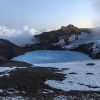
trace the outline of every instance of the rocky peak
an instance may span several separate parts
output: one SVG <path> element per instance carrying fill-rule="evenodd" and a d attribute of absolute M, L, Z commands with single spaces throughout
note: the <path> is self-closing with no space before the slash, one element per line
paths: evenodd
<path fill-rule="evenodd" d="M 61 31 L 62 30 L 66 31 L 70 33 L 71 31 L 80 32 L 80 29 L 71 24 L 69 24 L 69 25 L 65 27 L 63 26 L 61 27 Z"/>
<path fill-rule="evenodd" d="M 76 34 L 81 34 L 81 30 L 73 25 L 69 24 L 71 25 L 65 26 L 67 27 L 62 26 L 60 29 L 53 31 L 48 32 L 44 32 L 38 35 L 36 35 L 34 36 L 37 41 L 38 39 L 39 43 L 52 43 L 50 44 L 55 43 L 59 43 L 60 40 L 63 39 L 66 45 L 67 43 L 68 45 L 68 40 L 71 35 Z"/>

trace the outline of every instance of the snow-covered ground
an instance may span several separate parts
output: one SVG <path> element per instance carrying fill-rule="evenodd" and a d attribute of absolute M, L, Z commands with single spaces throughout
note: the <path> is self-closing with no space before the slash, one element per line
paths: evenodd
<path fill-rule="evenodd" d="M 65 91 L 75 90 L 90 91 L 90 90 L 93 91 L 100 91 L 100 60 L 88 60 L 84 61 L 77 61 L 73 62 L 61 63 L 57 63 L 41 64 L 35 64 L 36 66 L 47 67 L 53 67 L 60 68 L 58 69 L 62 71 L 60 73 L 66 74 L 66 78 L 62 81 L 48 80 L 44 83 L 54 88 L 61 89 Z"/>
<path fill-rule="evenodd" d="M 86 43 L 91 36 L 93 34 L 83 32 L 78 36 L 78 40 L 75 40 L 75 35 L 71 35 L 73 36 L 69 37 L 69 40 L 70 44 L 65 47 L 65 48 L 69 49 L 77 47 L 82 44 L 86 44 Z"/>
<path fill-rule="evenodd" d="M 58 51 L 54 50 L 56 51 L 46 50 L 37 50 L 39 51 L 35 51 L 29 52 L 24 55 L 19 56 L 12 59 L 13 60 L 23 61 L 29 63 L 33 64 L 46 63 L 50 63 L 65 62 L 75 61 L 82 60 L 88 60 L 92 59 L 88 56 L 84 54 L 79 52 L 71 51 L 63 50 L 65 51 L 57 50 Z"/>
<path fill-rule="evenodd" d="M 9 76 L 8 75 L 10 74 L 7 73 L 13 70 L 17 68 L 15 67 L 11 67 L 13 68 L 7 67 L 1 67 L 0 65 L 0 74 L 1 72 L 0 77 L 1 77 L 5 75 Z"/>
<path fill-rule="evenodd" d="M 16 69 L 17 67 L 14 66 L 12 67 L 4 67 L 0 66 L 0 77 L 5 76 L 3 75 L 9 76 L 9 72 Z M 26 67 L 18 67 L 19 68 L 28 68 Z"/>

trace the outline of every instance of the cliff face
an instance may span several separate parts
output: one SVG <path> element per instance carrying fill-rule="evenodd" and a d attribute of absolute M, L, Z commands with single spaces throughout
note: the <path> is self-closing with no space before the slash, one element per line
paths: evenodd
<path fill-rule="evenodd" d="M 35 35 L 35 39 L 40 43 L 52 43 L 50 44 L 54 43 L 58 43 L 61 39 L 64 39 L 65 44 L 68 44 L 68 40 L 71 35 L 75 34 L 77 36 L 75 38 L 77 39 L 79 34 L 82 34 L 80 33 L 88 30 L 84 29 L 81 29 L 76 27 L 72 25 L 69 25 L 65 27 L 63 26 L 59 29 L 54 31 L 46 32 L 44 32 L 38 35 Z"/>
<path fill-rule="evenodd" d="M 35 35 L 36 40 L 40 41 L 38 42 L 41 43 L 55 43 L 59 42 L 58 35 L 60 37 L 66 35 L 66 31 L 64 30 L 59 29 L 59 30 L 47 32 L 43 32 L 43 33 L 39 35 Z"/>

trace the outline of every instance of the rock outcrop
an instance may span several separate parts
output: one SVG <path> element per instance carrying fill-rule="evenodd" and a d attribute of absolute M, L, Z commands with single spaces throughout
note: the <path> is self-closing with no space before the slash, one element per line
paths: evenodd
<path fill-rule="evenodd" d="M 63 26 L 59 29 L 54 31 L 46 32 L 44 32 L 38 35 L 35 35 L 35 39 L 40 43 L 49 43 L 50 44 L 57 43 L 62 39 L 64 39 L 65 44 L 68 44 L 68 39 L 72 34 L 76 34 L 76 40 L 78 37 L 77 36 L 81 34 L 81 32 L 86 32 L 84 31 L 90 32 L 90 30 L 88 29 L 84 29 L 78 28 L 73 25 L 69 25 L 65 27 Z"/>

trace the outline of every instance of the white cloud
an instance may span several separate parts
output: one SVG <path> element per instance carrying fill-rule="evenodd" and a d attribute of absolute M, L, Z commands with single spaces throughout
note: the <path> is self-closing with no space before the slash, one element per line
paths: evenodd
<path fill-rule="evenodd" d="M 44 28 L 46 29 L 41 29 L 41 30 L 35 33 L 35 35 L 40 34 L 44 32 L 47 32 L 52 31 L 48 28 Z"/>
<path fill-rule="evenodd" d="M 6 39 L 15 44 L 19 46 L 24 46 L 28 44 L 32 44 L 33 43 L 32 39 L 35 32 L 36 32 L 35 29 L 29 29 L 28 26 L 22 26 L 24 27 L 20 30 L 11 29 L 5 26 L 0 26 L 0 38 L 2 39 Z"/>
<path fill-rule="evenodd" d="M 29 44 L 33 44 L 33 41 L 32 40 L 34 35 L 39 34 L 43 32 L 46 32 L 50 30 L 48 29 L 44 29 L 37 32 L 34 28 L 31 28 L 31 29 L 27 26 L 23 26 L 22 29 L 18 30 L 13 29 L 9 28 L 6 26 L 0 25 L 0 39 L 6 39 L 15 44 L 19 46 L 24 46 Z"/>
<path fill-rule="evenodd" d="M 29 31 L 29 27 L 28 26 L 24 26 L 22 27 L 23 31 Z"/>
<path fill-rule="evenodd" d="M 30 31 L 34 36 L 37 31 L 33 28 L 30 30 Z"/>

